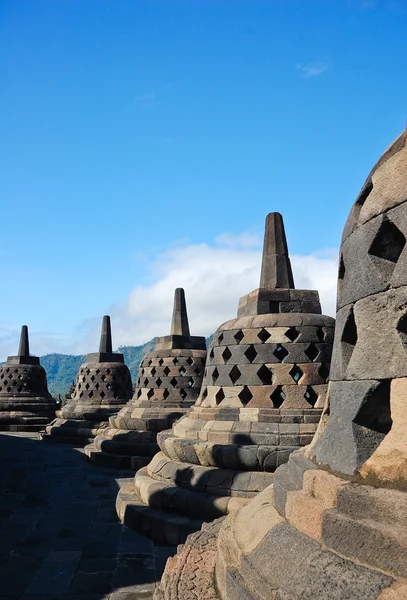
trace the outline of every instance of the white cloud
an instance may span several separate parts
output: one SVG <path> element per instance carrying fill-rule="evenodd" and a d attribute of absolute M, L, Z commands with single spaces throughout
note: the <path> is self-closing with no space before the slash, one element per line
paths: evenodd
<path fill-rule="evenodd" d="M 114 346 L 125 345 L 139 345 L 157 336 L 169 334 L 174 290 L 178 287 L 185 288 L 191 335 L 210 335 L 222 323 L 236 316 L 239 297 L 259 287 L 261 256 L 261 237 L 250 233 L 238 235 L 226 233 L 217 237 L 213 244 L 191 244 L 185 241 L 156 256 L 149 265 L 149 284 L 134 287 L 125 302 L 107 308 L 106 313 L 111 315 Z M 317 289 L 320 293 L 323 313 L 335 316 L 337 273 L 337 250 L 331 249 L 307 255 L 292 255 L 291 260 L 297 289 Z M 97 350 L 101 323 L 101 314 L 82 323 L 67 338 L 54 333 L 30 330 L 31 349 L 37 355 L 53 352 L 80 354 Z M 9 354 L 15 354 L 18 348 L 19 330 L 0 329 L 0 358 L 4 359 Z"/>
<path fill-rule="evenodd" d="M 298 63 L 295 65 L 297 69 L 300 73 L 301 77 L 307 79 L 312 78 L 318 76 L 331 69 L 331 64 L 329 60 L 325 58 L 317 61 L 308 63 L 306 64 L 302 63 Z"/>

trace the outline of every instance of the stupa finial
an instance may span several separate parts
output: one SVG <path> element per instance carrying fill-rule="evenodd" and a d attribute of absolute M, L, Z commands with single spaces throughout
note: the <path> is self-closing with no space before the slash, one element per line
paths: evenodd
<path fill-rule="evenodd" d="M 28 327 L 24 324 L 21 329 L 21 333 L 20 340 L 18 355 L 20 357 L 29 357 L 29 348 Z"/>
<path fill-rule="evenodd" d="M 173 315 L 171 329 L 171 335 L 175 335 L 190 336 L 190 333 L 186 305 L 184 289 L 182 288 L 177 288 L 175 291 L 174 300 Z"/>
<path fill-rule="evenodd" d="M 99 350 L 100 353 L 112 353 L 112 340 L 111 329 L 110 316 L 105 315 L 103 318 L 101 333 L 100 343 Z"/>
<path fill-rule="evenodd" d="M 260 288 L 272 289 L 277 288 L 294 289 L 295 287 L 288 251 L 283 220 L 281 213 L 274 212 L 267 215 L 266 220 L 260 284 Z"/>

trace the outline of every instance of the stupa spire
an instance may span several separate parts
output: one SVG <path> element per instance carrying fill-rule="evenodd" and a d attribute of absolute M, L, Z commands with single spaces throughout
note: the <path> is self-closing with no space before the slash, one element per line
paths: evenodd
<path fill-rule="evenodd" d="M 20 357 L 29 357 L 29 348 L 28 327 L 24 324 L 21 329 L 20 342 L 19 346 L 18 355 Z"/>
<path fill-rule="evenodd" d="M 175 335 L 190 336 L 190 333 L 188 319 L 184 289 L 182 288 L 176 288 L 174 296 L 174 301 L 172 322 L 171 329 L 171 335 Z"/>
<path fill-rule="evenodd" d="M 99 352 L 102 353 L 112 353 L 112 340 L 111 329 L 110 316 L 105 315 L 103 318 L 102 325 L 100 341 Z"/>
<path fill-rule="evenodd" d="M 288 251 L 283 219 L 280 213 L 274 212 L 267 215 L 266 220 L 260 283 L 260 288 L 271 289 L 277 288 L 294 289 L 295 287 Z"/>

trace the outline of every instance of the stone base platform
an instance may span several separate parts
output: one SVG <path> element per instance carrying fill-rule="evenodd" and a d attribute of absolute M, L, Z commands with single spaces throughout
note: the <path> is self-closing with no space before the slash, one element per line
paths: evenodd
<path fill-rule="evenodd" d="M 124 408 L 120 413 L 110 418 L 108 427 L 103 430 L 85 449 L 85 456 L 92 462 L 105 467 L 122 468 L 137 470 L 147 465 L 155 454 L 160 450 L 157 441 L 157 434 L 171 428 L 174 422 L 186 414 L 186 409 L 181 409 L 177 407 L 151 408 L 140 407 L 136 408 L 130 406 Z"/>
<path fill-rule="evenodd" d="M 194 558 L 202 549 L 202 543 L 210 548 L 206 568 L 208 575 L 206 589 L 198 583 L 192 590 L 197 600 L 217 599 L 224 600 L 269 600 L 275 598 L 322 600 L 326 599 L 345 600 L 353 598 L 360 600 L 404 600 L 407 596 L 407 493 L 397 490 L 378 488 L 343 479 L 319 468 L 298 451 L 290 457 L 289 463 L 275 473 L 275 483 L 225 520 L 219 530 L 204 530 L 189 539 L 179 555 L 168 563 L 158 596 L 162 600 L 188 598 L 181 592 L 190 581 L 194 566 Z"/>
<path fill-rule="evenodd" d="M 205 521 L 211 521 L 238 509 L 245 504 L 260 491 L 272 483 L 274 474 L 265 472 L 246 472 L 194 465 L 173 461 L 160 452 L 152 460 L 147 467 L 140 469 L 135 475 L 134 484 L 119 493 L 116 505 L 119 517 L 125 523 L 139 531 L 151 536 L 154 541 L 169 544 L 185 542 L 186 535 L 194 531 Z M 173 526 L 169 530 L 164 523 L 168 520 L 177 524 L 181 518 L 181 526 L 175 532 Z M 156 523 L 161 523 L 160 528 Z M 185 522 L 189 524 L 187 528 Z"/>
<path fill-rule="evenodd" d="M 0 431 L 18 431 L 37 432 L 44 428 L 55 416 L 55 410 L 56 404 L 52 398 L 31 397 L 27 398 L 22 395 L 22 397 L 0 397 Z"/>
<path fill-rule="evenodd" d="M 90 443 L 96 436 L 101 434 L 107 426 L 107 422 L 102 422 L 57 418 L 40 431 L 39 438 L 45 441 L 52 442 L 73 443 L 79 445 L 84 445 Z"/>

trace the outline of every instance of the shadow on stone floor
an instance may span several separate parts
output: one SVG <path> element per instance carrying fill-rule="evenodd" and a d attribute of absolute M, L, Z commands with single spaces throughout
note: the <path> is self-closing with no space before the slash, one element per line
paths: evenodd
<path fill-rule="evenodd" d="M 116 496 L 121 483 L 134 475 L 131 471 L 119 472 L 94 466 L 85 461 L 81 450 L 65 444 L 46 444 L 36 439 L 34 434 L 18 434 L 0 433 L 0 600 L 147 600 L 152 598 L 155 586 L 161 576 L 167 557 L 175 553 L 175 548 L 155 546 L 151 541 L 118 523 L 115 507 Z"/>

